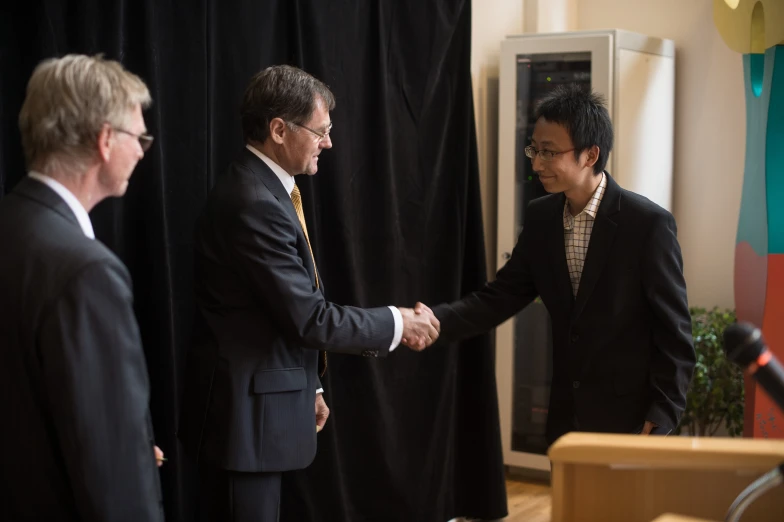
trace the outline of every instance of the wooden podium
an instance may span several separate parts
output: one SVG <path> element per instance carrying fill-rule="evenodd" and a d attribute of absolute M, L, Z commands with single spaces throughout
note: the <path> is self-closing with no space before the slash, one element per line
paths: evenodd
<path fill-rule="evenodd" d="M 717 521 L 680 515 L 668 513 L 655 518 L 652 522 L 719 522 Z"/>
<path fill-rule="evenodd" d="M 649 522 L 667 513 L 722 521 L 735 498 L 752 482 L 784 461 L 784 440 L 647 436 L 582 433 L 568 433 L 552 445 L 548 453 L 552 463 L 552 522 L 590 521 L 613 522 Z M 747 509 L 741 520 L 760 522 L 784 520 L 784 486 L 765 494 Z"/>

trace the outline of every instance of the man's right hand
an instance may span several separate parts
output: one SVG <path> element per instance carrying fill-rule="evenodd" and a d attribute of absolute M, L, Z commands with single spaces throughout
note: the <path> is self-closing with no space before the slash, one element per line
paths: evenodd
<path fill-rule="evenodd" d="M 420 303 L 417 303 L 417 310 L 406 308 L 399 308 L 403 319 L 403 333 L 401 342 L 413 350 L 420 351 L 433 344 L 438 338 L 440 330 L 440 323 L 429 308 Z"/>

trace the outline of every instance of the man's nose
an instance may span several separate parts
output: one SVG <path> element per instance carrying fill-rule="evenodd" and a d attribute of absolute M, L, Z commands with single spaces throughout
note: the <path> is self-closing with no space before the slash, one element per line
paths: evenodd
<path fill-rule="evenodd" d="M 533 155 L 535 156 L 531 159 L 532 165 L 532 169 L 537 173 L 541 172 L 543 169 L 543 160 L 539 157 L 538 153 Z"/>

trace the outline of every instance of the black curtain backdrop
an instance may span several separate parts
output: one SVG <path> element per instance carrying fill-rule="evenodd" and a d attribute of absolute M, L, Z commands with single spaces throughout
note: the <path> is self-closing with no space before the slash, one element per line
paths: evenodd
<path fill-rule="evenodd" d="M 121 257 L 133 275 L 136 307 L 152 384 L 152 410 L 157 440 L 169 459 L 161 472 L 168 521 L 196 521 L 198 494 L 195 466 L 176 441 L 180 374 L 192 327 L 192 236 L 195 220 L 213 182 L 243 145 L 237 107 L 250 76 L 268 65 L 286 63 L 299 66 L 329 84 L 336 96 L 332 150 L 322 154 L 318 176 L 299 179 L 315 253 L 329 301 L 360 306 L 433 304 L 457 298 L 485 283 L 485 264 L 470 73 L 471 6 L 469 0 L 217 0 L 55 1 L 30 0 L 0 7 L 0 196 L 10 191 L 25 173 L 17 122 L 27 80 L 39 60 L 72 52 L 100 54 L 119 60 L 148 83 L 155 103 L 144 116 L 157 141 L 136 169 L 125 198 L 101 202 L 91 214 L 97 236 Z M 491 338 L 488 334 L 457 345 L 441 343 L 418 355 L 401 346 L 386 361 L 333 355 L 324 384 L 331 417 L 320 436 L 317 459 L 307 470 L 285 474 L 282 521 L 446 521 L 457 516 L 498 519 L 507 513 Z"/>

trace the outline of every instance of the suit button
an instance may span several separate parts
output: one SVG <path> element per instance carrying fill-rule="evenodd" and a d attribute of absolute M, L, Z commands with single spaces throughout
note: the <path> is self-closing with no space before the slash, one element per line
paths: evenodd
<path fill-rule="evenodd" d="M 579 340 L 579 335 L 577 334 L 572 334 L 571 336 L 571 340 L 574 344 L 575 343 Z"/>
<path fill-rule="evenodd" d="M 573 388 L 576 389 L 580 387 L 580 382 L 578 381 L 573 381 Z"/>

